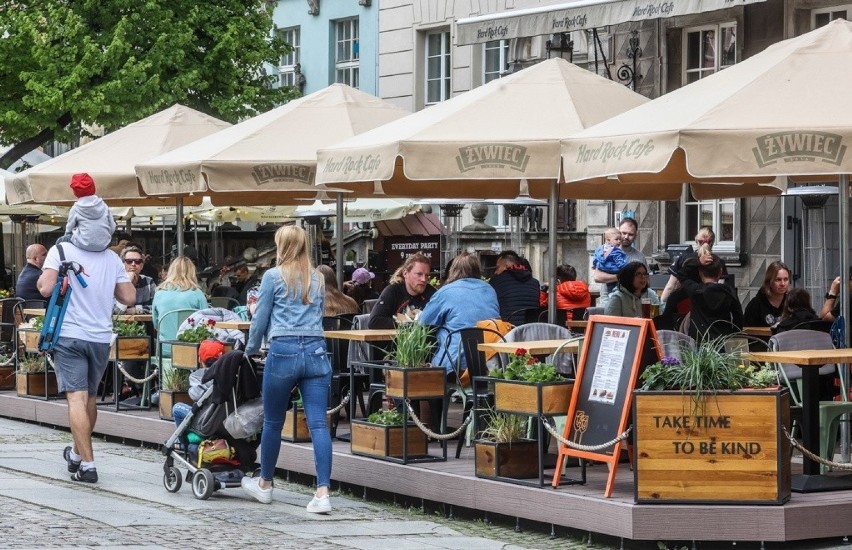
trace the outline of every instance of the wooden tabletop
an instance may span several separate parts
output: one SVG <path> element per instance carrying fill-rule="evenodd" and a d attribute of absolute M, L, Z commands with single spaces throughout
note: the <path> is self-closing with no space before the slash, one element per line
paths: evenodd
<path fill-rule="evenodd" d="M 830 363 L 836 363 L 847 364 L 852 363 L 852 349 L 848 348 L 841 348 L 839 349 L 804 350 L 753 352 L 744 353 L 742 358 L 752 361 L 774 362 L 779 363 L 790 363 L 803 366 L 820 366 Z"/>
<path fill-rule="evenodd" d="M 484 343 L 478 344 L 479 351 L 492 351 L 502 353 L 513 353 L 520 348 L 526 349 L 532 355 L 540 355 L 554 353 L 567 340 L 561 339 L 556 339 L 552 340 L 546 340 L 515 342 L 504 342 Z M 565 344 L 562 348 L 561 352 L 575 352 L 579 351 L 579 340 L 575 340 Z"/>
<path fill-rule="evenodd" d="M 587 320 L 569 320 L 567 323 L 568 328 L 585 329 L 587 328 L 588 322 Z"/>
<path fill-rule="evenodd" d="M 124 321 L 148 322 L 152 321 L 152 314 L 120 314 L 112 316 L 113 320 Z M 45 315 L 47 309 L 41 308 L 26 308 L 22 310 L 23 315 L 34 316 Z"/>
<path fill-rule="evenodd" d="M 376 341 L 389 341 L 393 340 L 397 333 L 397 329 L 365 329 L 361 330 L 328 330 L 324 331 L 324 337 L 329 338 L 357 341 L 371 342 Z"/>
<path fill-rule="evenodd" d="M 250 321 L 218 321 L 215 326 L 217 328 L 229 330 L 235 330 L 246 331 L 250 329 L 251 323 Z"/>
<path fill-rule="evenodd" d="M 768 337 L 772 336 L 771 327 L 745 327 L 741 330 L 743 334 L 751 336 Z"/>

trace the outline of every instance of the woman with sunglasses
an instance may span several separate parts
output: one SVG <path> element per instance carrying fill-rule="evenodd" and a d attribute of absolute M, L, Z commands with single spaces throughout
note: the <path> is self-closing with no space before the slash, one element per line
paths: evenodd
<path fill-rule="evenodd" d="M 618 272 L 617 277 L 618 286 L 614 292 L 610 293 L 605 308 L 605 314 L 610 315 L 628 317 L 643 317 L 642 300 L 647 298 L 650 303 L 659 305 L 659 299 L 656 294 L 649 286 L 649 276 L 646 265 L 641 262 L 635 261 L 627 264 Z"/>
<path fill-rule="evenodd" d="M 152 319 L 155 327 L 159 327 L 158 339 L 162 340 L 175 339 L 179 325 L 176 316 L 170 316 L 162 323 L 162 318 L 170 311 L 182 309 L 189 309 L 200 310 L 208 307 L 206 296 L 200 288 L 197 279 L 195 264 L 187 256 L 181 256 L 174 259 L 169 266 L 165 280 L 158 288 L 153 300 L 152 311 Z M 170 356 L 171 346 L 163 346 L 163 355 Z"/>

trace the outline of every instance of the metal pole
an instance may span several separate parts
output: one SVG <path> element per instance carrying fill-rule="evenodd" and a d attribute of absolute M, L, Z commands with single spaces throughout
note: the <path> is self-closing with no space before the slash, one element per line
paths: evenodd
<path fill-rule="evenodd" d="M 839 176 L 838 203 L 839 212 L 840 244 L 840 275 L 841 279 L 840 292 L 840 301 L 842 309 L 840 313 L 845 319 L 844 327 L 845 331 L 845 345 L 850 346 L 850 320 L 848 316 L 850 295 L 848 282 L 849 256 L 849 177 L 846 173 Z M 841 462 L 850 462 L 850 416 L 848 412 L 844 417 L 843 428 L 841 432 Z M 844 378 L 842 386 L 847 392 L 849 385 L 849 365 L 844 365 L 839 374 Z"/>
<path fill-rule="evenodd" d="M 184 252 L 183 211 L 183 202 L 181 196 L 176 199 L 176 232 L 177 256 L 183 256 Z"/>
<path fill-rule="evenodd" d="M 167 250 L 166 227 L 166 220 L 164 215 L 161 219 L 162 237 L 162 263 L 164 266 L 168 266 L 167 257 Z"/>
<path fill-rule="evenodd" d="M 557 264 L 557 219 L 558 193 L 558 183 L 555 179 L 551 181 L 549 201 L 548 220 L 548 235 L 549 259 L 548 266 L 549 272 L 548 277 L 549 281 L 548 302 L 548 323 L 556 323 L 556 304 L 555 300 L 556 292 L 556 275 L 555 275 Z"/>
<path fill-rule="evenodd" d="M 336 193 L 336 215 L 335 224 L 336 246 L 335 254 L 336 266 L 336 277 L 341 289 L 344 281 L 343 276 L 344 248 L 343 237 L 343 222 L 344 214 L 343 193 Z"/>

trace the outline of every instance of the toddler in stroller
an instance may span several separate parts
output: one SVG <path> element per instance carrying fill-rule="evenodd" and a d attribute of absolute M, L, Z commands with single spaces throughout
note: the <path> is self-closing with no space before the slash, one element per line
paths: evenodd
<path fill-rule="evenodd" d="M 190 379 L 190 395 L 194 401 L 193 405 L 176 404 L 173 410 L 177 429 L 163 445 L 162 452 L 166 458 L 164 464 L 164 485 L 169 492 L 178 492 L 184 479 L 178 466 L 187 469 L 185 480 L 191 483 L 194 497 L 204 500 L 223 487 L 238 487 L 245 472 L 253 467 L 256 460 L 259 441 L 257 434 L 262 427 L 262 403 L 260 399 L 260 386 L 254 364 L 240 350 L 222 354 L 221 343 L 208 339 L 199 348 L 199 357 L 209 367 L 192 372 Z"/>

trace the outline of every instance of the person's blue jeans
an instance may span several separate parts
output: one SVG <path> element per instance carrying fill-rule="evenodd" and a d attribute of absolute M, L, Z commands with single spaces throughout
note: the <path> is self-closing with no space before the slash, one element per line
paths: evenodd
<path fill-rule="evenodd" d="M 298 386 L 302 396 L 308 427 L 311 433 L 317 478 L 317 486 L 330 486 L 332 455 L 331 437 L 326 422 L 326 416 L 331 378 L 331 366 L 326 353 L 325 339 L 321 337 L 277 337 L 271 341 L 263 376 L 262 392 L 264 409 L 264 424 L 261 438 L 260 461 L 262 479 L 272 480 L 281 445 L 281 433 L 286 412 L 289 407 L 293 387 Z"/>

